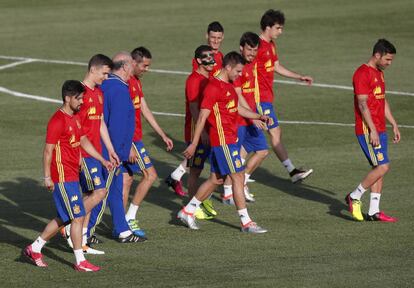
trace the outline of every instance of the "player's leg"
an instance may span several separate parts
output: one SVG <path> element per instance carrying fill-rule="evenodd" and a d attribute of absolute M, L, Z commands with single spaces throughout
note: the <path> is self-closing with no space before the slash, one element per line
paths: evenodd
<path fill-rule="evenodd" d="M 195 195 L 197 191 L 199 186 L 198 184 L 198 180 L 202 172 L 202 169 L 194 167 L 190 167 L 189 171 L 188 182 L 187 180 L 188 190 L 188 195 L 190 199 Z"/>
<path fill-rule="evenodd" d="M 184 159 L 176 169 L 165 179 L 165 183 L 174 190 L 175 193 L 179 196 L 185 196 L 188 194 L 183 190 L 181 178 L 183 177 L 183 176 L 187 171 L 187 159 Z"/>
<path fill-rule="evenodd" d="M 128 203 L 130 191 L 131 187 L 133 183 L 133 174 L 127 173 L 123 173 L 123 190 L 122 195 L 124 209 L 127 210 Z"/>

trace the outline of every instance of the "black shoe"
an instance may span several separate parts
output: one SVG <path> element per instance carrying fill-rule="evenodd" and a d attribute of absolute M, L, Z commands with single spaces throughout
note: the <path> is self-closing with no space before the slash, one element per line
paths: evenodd
<path fill-rule="evenodd" d="M 131 235 L 124 238 L 118 238 L 117 241 L 121 243 L 131 243 L 142 242 L 146 241 L 146 239 L 135 235 L 133 234 L 131 234 Z"/>
<path fill-rule="evenodd" d="M 87 245 L 89 245 L 89 246 L 93 244 L 100 244 L 104 242 L 98 238 L 97 237 L 94 233 L 92 236 L 87 239 Z"/>
<path fill-rule="evenodd" d="M 294 170 L 289 173 L 289 174 L 291 178 L 292 183 L 296 183 L 303 180 L 309 176 L 313 171 L 313 169 L 305 170 L 301 169 L 297 169 L 295 168 Z"/>

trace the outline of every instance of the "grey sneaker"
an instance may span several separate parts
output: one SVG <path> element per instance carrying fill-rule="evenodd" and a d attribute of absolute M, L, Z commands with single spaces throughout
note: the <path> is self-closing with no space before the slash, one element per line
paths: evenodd
<path fill-rule="evenodd" d="M 196 222 L 194 215 L 189 214 L 184 211 L 184 209 L 182 209 L 178 212 L 177 217 L 177 218 L 181 220 L 187 227 L 193 230 L 197 230 L 200 229 Z"/>
<path fill-rule="evenodd" d="M 291 178 L 292 183 L 296 183 L 299 181 L 303 180 L 309 176 L 309 175 L 313 173 L 313 169 L 306 170 L 298 169 L 295 168 L 292 172 L 289 173 L 289 174 Z"/>
<path fill-rule="evenodd" d="M 267 230 L 259 226 L 254 222 L 250 222 L 250 223 L 243 227 L 242 225 L 241 231 L 243 232 L 257 234 L 266 233 L 267 231 Z"/>
<path fill-rule="evenodd" d="M 248 186 L 246 184 L 244 187 L 244 192 L 245 198 L 247 202 L 255 202 L 255 200 L 253 194 L 250 193 L 249 190 Z"/>

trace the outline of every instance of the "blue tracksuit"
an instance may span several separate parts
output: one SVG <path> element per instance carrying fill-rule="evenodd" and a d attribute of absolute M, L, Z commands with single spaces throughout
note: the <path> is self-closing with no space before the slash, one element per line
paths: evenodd
<path fill-rule="evenodd" d="M 128 85 L 123 80 L 114 74 L 110 74 L 107 80 L 104 81 L 101 86 L 104 96 L 104 119 L 107 126 L 110 138 L 117 154 L 121 161 L 127 161 L 130 153 L 135 126 L 135 110 L 131 100 Z M 114 236 L 118 237 L 120 233 L 125 231 L 130 230 L 125 218 L 125 211 L 123 205 L 122 191 L 123 185 L 122 173 L 118 170 L 113 177 L 112 183 L 109 189 L 108 201 L 112 216 L 112 220 L 114 228 L 113 232 Z M 103 156 L 109 160 L 107 148 L 103 144 Z"/>

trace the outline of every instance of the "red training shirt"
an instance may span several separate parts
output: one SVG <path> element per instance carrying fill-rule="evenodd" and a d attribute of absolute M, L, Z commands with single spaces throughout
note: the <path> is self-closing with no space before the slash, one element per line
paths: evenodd
<path fill-rule="evenodd" d="M 268 42 L 260 38 L 260 42 L 257 57 L 257 67 L 258 79 L 260 98 L 260 102 L 267 102 L 272 103 L 274 98 L 273 88 L 274 72 L 275 67 L 274 66 L 275 62 L 278 61 L 278 56 L 276 50 L 276 44 L 272 41 Z"/>
<path fill-rule="evenodd" d="M 203 98 L 200 109 L 209 109 L 211 112 L 207 120 L 209 125 L 210 146 L 223 146 L 229 144 L 233 144 L 237 142 L 237 128 L 238 106 L 238 98 L 233 86 L 231 83 L 227 83 L 216 78 L 210 78 L 210 80 L 203 92 Z"/>
<path fill-rule="evenodd" d="M 141 100 L 144 96 L 142 89 L 142 85 L 140 80 L 136 77 L 132 76 L 128 81 L 130 95 L 135 109 L 135 129 L 133 139 L 134 142 L 141 141 L 142 139 L 142 130 L 141 109 Z"/>
<path fill-rule="evenodd" d="M 378 133 L 385 132 L 386 130 L 385 115 L 385 84 L 383 72 L 366 64 L 362 64 L 355 72 L 353 76 L 354 98 L 355 126 L 355 131 L 356 135 L 369 134 L 369 127 L 365 122 L 359 109 L 357 95 L 368 95 L 367 105 L 370 111 L 372 120 Z"/>
<path fill-rule="evenodd" d="M 76 115 L 70 115 L 59 109 L 51 118 L 48 123 L 47 129 L 46 140 L 46 144 L 54 144 L 55 146 L 53 153 L 51 165 L 51 178 L 54 183 L 73 182 L 79 181 L 80 157 L 81 157 L 80 146 L 80 139 L 84 134 L 79 119 Z"/>

